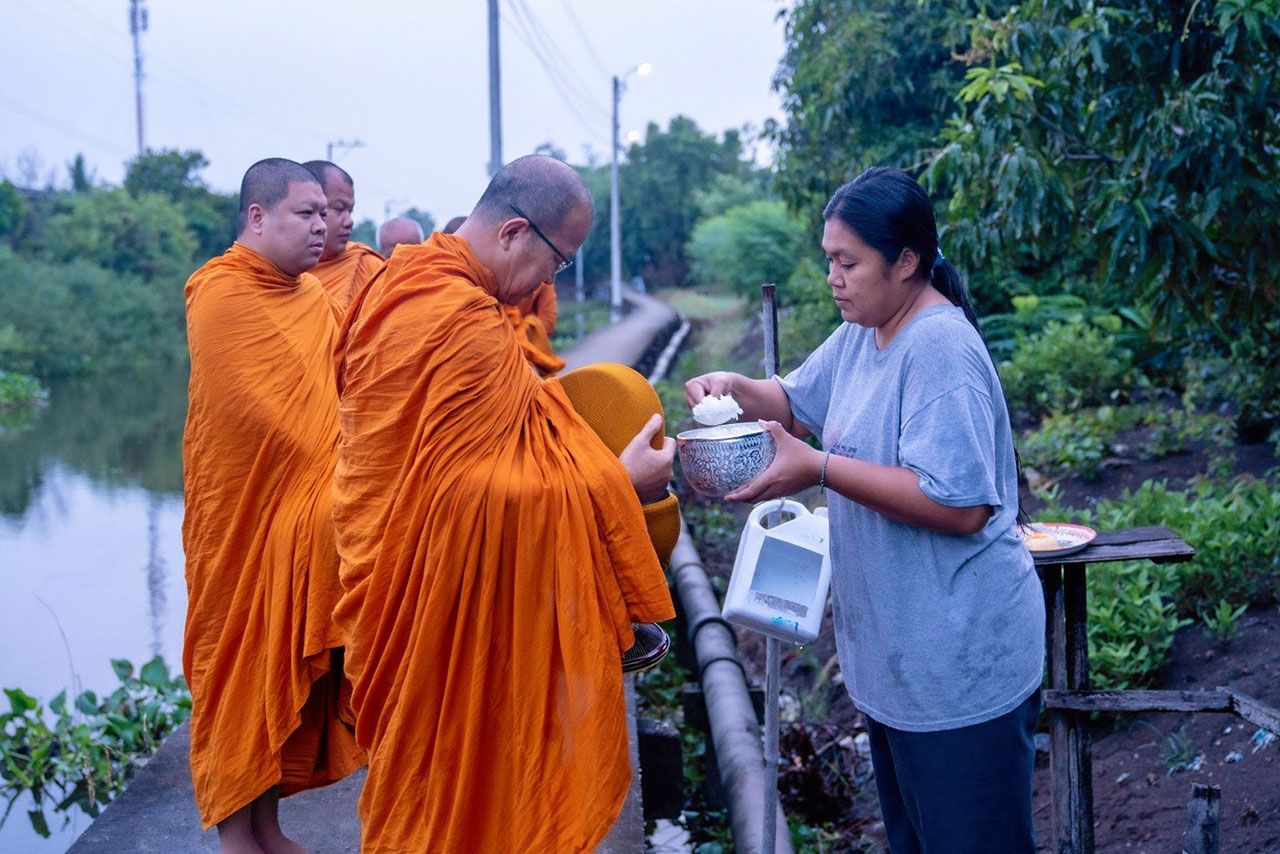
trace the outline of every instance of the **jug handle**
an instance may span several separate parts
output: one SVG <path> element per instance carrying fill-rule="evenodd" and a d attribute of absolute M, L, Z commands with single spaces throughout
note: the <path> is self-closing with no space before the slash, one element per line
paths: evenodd
<path fill-rule="evenodd" d="M 798 518 L 804 515 L 809 515 L 809 511 L 802 503 L 790 498 L 781 498 L 762 502 L 755 505 L 748 517 L 748 524 L 760 525 L 764 515 L 782 512 L 789 512 Z"/>

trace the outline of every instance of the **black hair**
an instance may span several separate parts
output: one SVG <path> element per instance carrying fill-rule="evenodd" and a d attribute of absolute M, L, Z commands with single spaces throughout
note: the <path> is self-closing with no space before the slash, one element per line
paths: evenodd
<path fill-rule="evenodd" d="M 236 227 L 236 235 L 242 234 L 246 226 L 248 210 L 251 205 L 256 204 L 266 209 L 272 208 L 287 196 L 291 183 L 322 183 L 303 165 L 289 159 L 276 157 L 263 159 L 249 167 L 242 180 L 240 191 Z"/>
<path fill-rule="evenodd" d="M 350 174 L 334 163 L 323 160 L 314 160 L 305 162 L 301 165 L 313 174 L 323 190 L 330 170 L 336 171 L 343 181 L 348 185 L 354 188 L 354 182 Z"/>
<path fill-rule="evenodd" d="M 517 159 L 499 169 L 470 214 L 485 222 L 501 222 L 513 217 L 512 206 L 516 207 L 544 230 L 558 230 L 576 209 L 585 208 L 594 218 L 594 201 L 582 178 L 573 168 L 554 158 L 543 155 L 527 155 Z"/>
<path fill-rule="evenodd" d="M 934 208 L 923 188 L 903 170 L 891 167 L 877 166 L 868 169 L 835 192 L 823 211 L 823 220 L 835 218 L 857 234 L 861 240 L 873 248 L 890 264 L 897 262 L 903 250 L 910 247 L 920 258 L 917 275 L 925 265 L 925 276 L 936 289 L 962 310 L 975 329 L 980 329 L 975 309 L 966 284 L 956 268 L 940 254 Z"/>

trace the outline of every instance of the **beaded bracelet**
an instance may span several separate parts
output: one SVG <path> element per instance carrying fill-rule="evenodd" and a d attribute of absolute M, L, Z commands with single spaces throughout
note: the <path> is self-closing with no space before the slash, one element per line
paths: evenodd
<path fill-rule="evenodd" d="M 826 488 L 826 474 L 828 462 L 830 457 L 831 451 L 828 449 L 824 454 L 824 456 L 820 471 L 819 486 L 822 492 L 825 494 Z"/>

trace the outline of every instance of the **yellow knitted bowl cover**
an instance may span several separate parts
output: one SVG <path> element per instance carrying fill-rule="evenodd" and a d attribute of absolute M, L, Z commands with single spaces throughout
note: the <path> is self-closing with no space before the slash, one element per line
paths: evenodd
<path fill-rule="evenodd" d="M 595 363 L 574 370 L 558 377 L 576 411 L 616 455 L 620 453 L 654 413 L 663 414 L 660 399 L 645 377 L 626 365 L 611 363 Z M 662 428 L 656 433 L 652 444 L 655 449 L 661 449 L 665 431 L 665 420 Z"/>

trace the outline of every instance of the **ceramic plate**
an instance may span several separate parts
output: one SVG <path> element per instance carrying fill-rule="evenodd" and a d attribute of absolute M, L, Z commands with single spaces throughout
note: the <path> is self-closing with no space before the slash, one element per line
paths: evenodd
<path fill-rule="evenodd" d="M 1040 559 L 1058 557 L 1072 554 L 1083 549 L 1097 537 L 1097 532 L 1091 528 L 1082 525 L 1063 523 L 1034 523 L 1020 528 L 1020 535 L 1034 557 Z M 1038 543 L 1029 541 L 1034 533 L 1049 534 L 1058 544 L 1057 548 L 1047 547 Z"/>

